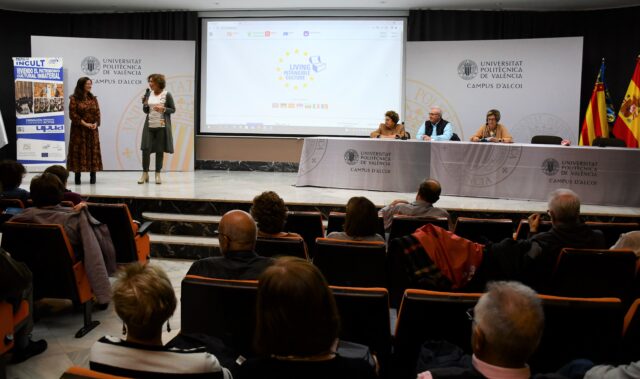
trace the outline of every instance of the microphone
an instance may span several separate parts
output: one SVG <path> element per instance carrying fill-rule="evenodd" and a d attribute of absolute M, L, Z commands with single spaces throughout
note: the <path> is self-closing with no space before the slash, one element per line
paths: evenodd
<path fill-rule="evenodd" d="M 143 97 L 142 102 L 143 104 L 146 103 L 146 100 L 147 102 L 150 96 L 150 90 L 151 89 L 147 88 Z"/>

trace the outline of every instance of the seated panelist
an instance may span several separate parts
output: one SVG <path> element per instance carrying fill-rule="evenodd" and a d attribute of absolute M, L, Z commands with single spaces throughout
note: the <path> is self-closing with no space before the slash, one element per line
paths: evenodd
<path fill-rule="evenodd" d="M 390 110 L 385 113 L 385 122 L 380 124 L 377 130 L 371 132 L 370 137 L 373 138 L 405 139 L 406 137 L 404 126 L 405 125 L 399 122 L 399 116 L 397 112 Z"/>
<path fill-rule="evenodd" d="M 487 112 L 485 125 L 481 126 L 471 138 L 471 142 L 489 142 L 512 143 L 513 139 L 509 132 L 503 124 L 499 124 L 500 118 L 500 110 L 492 109 Z"/>
<path fill-rule="evenodd" d="M 427 141 L 450 141 L 453 135 L 453 127 L 450 122 L 442 118 L 442 109 L 438 106 L 431 106 L 429 113 L 429 120 L 425 121 L 425 123 L 421 125 L 416 135 L 416 139 Z"/>

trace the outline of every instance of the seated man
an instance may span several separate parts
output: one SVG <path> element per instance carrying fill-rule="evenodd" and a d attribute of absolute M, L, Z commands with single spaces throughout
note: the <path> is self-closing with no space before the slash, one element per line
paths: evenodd
<path fill-rule="evenodd" d="M 69 171 L 64 167 L 60 165 L 53 165 L 46 168 L 44 172 L 56 175 L 60 180 L 65 188 L 64 193 L 63 200 L 72 202 L 74 206 L 77 205 L 83 201 L 81 197 L 77 192 L 73 192 L 66 188 L 69 175 Z"/>
<path fill-rule="evenodd" d="M 430 368 L 428 361 L 421 360 L 417 370 L 429 369 L 418 374 L 418 379 L 445 378 L 473 378 L 477 377 L 492 378 L 531 378 L 531 371 L 527 362 L 537 348 L 542 336 L 544 325 L 544 314 L 541 301 L 533 290 L 518 282 L 493 282 L 488 285 L 487 291 L 480 299 L 469 316 L 472 322 L 472 346 L 473 354 L 470 367 L 448 367 Z M 562 375 L 548 374 L 543 376 L 549 378 L 562 378 Z"/>
<path fill-rule="evenodd" d="M 439 199 L 441 191 L 440 183 L 434 179 L 426 179 L 420 185 L 414 202 L 410 203 L 408 201 L 399 199 L 394 201 L 379 212 L 384 218 L 384 224 L 386 232 L 390 230 L 394 215 L 404 215 L 424 217 L 450 217 L 447 211 L 433 206 Z"/>
<path fill-rule="evenodd" d="M 27 223 L 50 224 L 62 224 L 77 257 L 83 261 L 89 282 L 98 302 L 98 307 L 105 308 L 111 299 L 111 286 L 108 278 L 116 269 L 115 249 L 107 226 L 102 224 L 91 216 L 84 202 L 73 208 L 63 207 L 58 204 L 63 200 L 64 186 L 57 176 L 47 173 L 33 177 L 30 187 L 34 207 L 28 208 L 14 217 L 10 221 Z"/>
<path fill-rule="evenodd" d="M 500 120 L 500 114 L 499 110 L 493 109 L 488 111 L 485 125 L 481 126 L 471 138 L 471 142 L 494 142 L 509 143 L 513 142 L 513 138 L 504 125 L 498 123 Z"/>
<path fill-rule="evenodd" d="M 416 139 L 427 141 L 450 141 L 453 135 L 453 127 L 450 122 L 442 118 L 442 109 L 438 106 L 431 106 L 429 113 L 429 118 L 419 129 L 416 135 Z"/>
<path fill-rule="evenodd" d="M 399 116 L 397 112 L 390 110 L 385 113 L 385 122 L 380 124 L 377 130 L 370 133 L 371 138 L 383 138 L 398 139 L 402 139 L 406 138 L 404 124 L 399 123 Z"/>
<path fill-rule="evenodd" d="M 199 260 L 193 263 L 187 274 L 223 279 L 244 280 L 257 280 L 258 276 L 269 266 L 273 263 L 273 259 L 257 255 L 254 251 L 257 237 L 257 228 L 252 216 L 242 210 L 233 210 L 226 213 L 222 218 L 219 225 L 219 245 L 222 253 L 222 257 L 210 257 Z"/>

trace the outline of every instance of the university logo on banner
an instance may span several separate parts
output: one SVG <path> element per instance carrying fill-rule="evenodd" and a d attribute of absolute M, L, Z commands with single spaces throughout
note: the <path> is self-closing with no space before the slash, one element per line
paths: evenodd
<path fill-rule="evenodd" d="M 17 160 L 24 164 L 37 164 L 48 165 L 58 163 L 64 163 L 66 155 L 65 148 L 64 103 L 63 72 L 63 58 L 26 57 L 24 58 L 13 58 L 14 64 Z"/>

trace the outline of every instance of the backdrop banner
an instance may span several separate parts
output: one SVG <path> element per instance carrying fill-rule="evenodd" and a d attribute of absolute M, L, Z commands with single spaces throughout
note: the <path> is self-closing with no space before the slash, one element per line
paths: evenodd
<path fill-rule="evenodd" d="M 147 76 L 156 72 L 166 76 L 166 88 L 173 96 L 177 111 L 171 115 L 175 154 L 165 154 L 164 169 L 168 171 L 192 171 L 194 167 L 194 115 L 195 41 L 129 40 L 31 36 L 32 55 L 52 55 L 64 57 L 65 63 L 64 101 L 67 105 L 78 79 L 85 76 L 91 78 L 93 84 L 92 93 L 97 97 L 101 111 L 100 135 L 103 165 L 105 170 L 141 170 L 140 140 L 146 114 L 142 110 L 141 98 L 148 87 Z M 67 117 L 64 122 L 68 129 L 71 122 Z M 152 153 L 152 168 L 155 155 Z"/>
<path fill-rule="evenodd" d="M 46 167 L 52 164 L 64 163 L 66 158 L 65 145 L 64 102 L 63 79 L 63 58 L 24 57 L 22 58 L 13 58 L 15 85 L 15 95 L 17 160 L 31 168 L 38 166 Z"/>
<path fill-rule="evenodd" d="M 583 38 L 579 37 L 564 38 L 467 41 L 410 42 L 407 45 L 406 81 L 406 128 L 414 136 L 419 127 L 427 120 L 430 106 L 437 105 L 442 108 L 444 118 L 452 123 L 454 130 L 463 141 L 468 140 L 486 121 L 486 112 L 491 109 L 498 109 L 502 116 L 500 121 L 512 134 L 515 142 L 529 143 L 533 135 L 554 135 L 571 140 L 572 144 L 578 144 L 580 94 Z"/>

